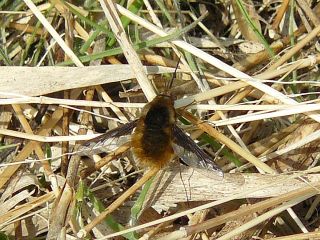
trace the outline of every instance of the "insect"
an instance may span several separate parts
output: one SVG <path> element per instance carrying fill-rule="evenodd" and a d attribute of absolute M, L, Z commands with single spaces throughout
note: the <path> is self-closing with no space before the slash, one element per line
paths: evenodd
<path fill-rule="evenodd" d="M 111 138 L 118 138 L 124 135 L 132 134 L 130 143 L 133 154 L 142 165 L 149 167 L 154 167 L 159 169 L 165 166 L 173 159 L 176 153 L 181 159 L 181 160 L 192 167 L 208 170 L 212 171 L 221 176 L 223 176 L 223 172 L 221 170 L 212 160 L 210 156 L 206 153 L 187 135 L 184 132 L 176 123 L 176 112 L 174 106 L 174 102 L 171 96 L 167 94 L 161 94 L 156 97 L 142 109 L 140 118 L 109 131 L 95 139 L 91 140 L 91 142 L 97 142 L 94 146 L 103 145 L 103 142 Z M 93 146 L 93 144 L 89 142 L 85 146 Z"/>
<path fill-rule="evenodd" d="M 140 118 L 117 128 L 113 129 L 93 140 L 97 142 L 93 147 L 103 146 L 106 141 L 111 138 L 118 138 L 124 135 L 132 134 L 130 143 L 133 154 L 143 165 L 150 167 L 149 171 L 144 174 L 140 179 L 110 205 L 97 217 L 86 226 L 79 235 L 82 236 L 105 218 L 109 214 L 119 207 L 123 202 L 126 199 L 131 195 L 164 166 L 170 162 L 174 158 L 177 146 L 194 154 L 199 161 L 195 161 L 194 158 L 189 158 L 187 154 L 179 155 L 184 162 L 193 167 L 215 171 L 218 175 L 223 176 L 223 172 L 199 146 L 176 125 L 176 112 L 174 108 L 173 100 L 170 95 L 164 94 L 160 94 L 143 108 Z M 89 148 L 93 145 L 90 142 L 84 145 Z"/>

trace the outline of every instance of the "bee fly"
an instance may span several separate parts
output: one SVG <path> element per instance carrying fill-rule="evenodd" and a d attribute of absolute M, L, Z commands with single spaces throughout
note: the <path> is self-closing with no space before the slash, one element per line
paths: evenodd
<path fill-rule="evenodd" d="M 169 163 L 174 157 L 176 153 L 184 163 L 192 167 L 213 172 L 220 176 L 223 176 L 223 172 L 212 160 L 210 156 L 206 153 L 187 135 L 176 124 L 176 113 L 172 96 L 167 92 L 172 86 L 174 78 L 175 80 L 176 70 L 172 79 L 165 85 L 165 93 L 157 96 L 150 102 L 143 107 L 140 118 L 123 125 L 87 142 L 84 146 L 87 149 L 92 149 L 99 148 L 104 145 L 110 139 L 116 139 L 126 135 L 132 134 L 130 144 L 131 149 L 135 158 L 143 165 L 152 168 L 160 169 Z M 180 60 L 179 60 L 176 69 L 177 71 Z"/>
<path fill-rule="evenodd" d="M 124 135 L 132 134 L 130 144 L 134 157 L 143 165 L 149 167 L 154 167 L 159 169 L 165 166 L 173 159 L 176 153 L 180 157 L 183 162 L 192 167 L 208 170 L 212 171 L 221 176 L 223 176 L 223 172 L 212 160 L 210 156 L 206 153 L 187 135 L 176 124 L 176 113 L 173 100 L 171 96 L 166 94 L 161 94 L 156 97 L 142 109 L 141 115 L 139 119 L 133 121 L 111 130 L 85 144 L 86 147 L 92 147 L 103 146 L 105 141 L 112 138 L 118 138 Z"/>

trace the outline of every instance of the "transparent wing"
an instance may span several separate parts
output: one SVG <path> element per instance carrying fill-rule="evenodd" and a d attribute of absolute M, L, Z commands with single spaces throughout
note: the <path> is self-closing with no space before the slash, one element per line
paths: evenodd
<path fill-rule="evenodd" d="M 129 136 L 125 135 L 130 135 L 137 124 L 137 120 L 134 120 L 134 121 L 127 123 L 109 131 L 104 134 L 103 134 L 84 143 L 82 146 L 79 150 L 79 155 L 88 155 L 97 154 L 103 152 L 108 152 L 122 144 L 129 141 Z"/>
<path fill-rule="evenodd" d="M 213 162 L 211 157 L 206 153 L 187 135 L 178 126 L 174 125 L 173 130 L 173 134 L 175 142 L 178 146 L 174 146 L 176 153 L 181 159 L 184 162 L 189 166 L 201 169 L 212 171 L 219 175 L 219 176 L 223 176 L 223 173 L 219 166 Z"/>

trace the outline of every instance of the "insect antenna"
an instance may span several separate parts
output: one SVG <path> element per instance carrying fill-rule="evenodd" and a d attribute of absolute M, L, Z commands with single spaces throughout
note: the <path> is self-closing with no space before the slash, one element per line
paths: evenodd
<path fill-rule="evenodd" d="M 177 71 L 178 68 L 180 63 L 180 60 L 181 56 L 178 60 L 177 64 L 175 68 L 175 70 L 171 79 L 167 83 L 165 86 L 165 90 L 164 92 L 168 94 L 170 89 L 171 89 L 171 88 L 173 84 L 174 79 L 176 79 L 176 75 Z"/>

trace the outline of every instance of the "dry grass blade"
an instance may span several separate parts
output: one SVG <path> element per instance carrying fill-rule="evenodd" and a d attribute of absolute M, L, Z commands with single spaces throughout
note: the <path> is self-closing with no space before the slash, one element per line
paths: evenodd
<path fill-rule="evenodd" d="M 121 47 L 124 51 L 124 54 L 129 64 L 145 94 L 145 95 L 149 101 L 153 99 L 156 94 L 151 84 L 148 80 L 146 74 L 142 70 L 143 66 L 138 56 L 129 42 L 116 10 L 115 5 L 112 0 L 99 0 L 100 3 L 105 13 L 111 27 Z"/>
<path fill-rule="evenodd" d="M 43 204 L 51 201 L 54 197 L 54 193 L 52 192 L 50 192 L 38 198 L 37 198 L 30 202 L 20 206 L 2 215 L 1 214 L 0 227 L 2 227 L 10 221 L 12 221 L 16 218 L 39 206 Z"/>
<path fill-rule="evenodd" d="M 55 113 L 51 120 L 52 121 L 47 122 L 39 132 L 38 134 L 42 135 L 47 134 L 56 123 L 61 119 L 62 115 L 62 109 L 58 109 Z M 19 167 L 19 165 L 15 165 L 17 166 L 10 166 L 4 169 L 0 176 L 0 188 L 2 188 Z M 15 161 L 20 161 L 25 160 L 28 156 L 34 149 L 36 145 L 32 142 L 29 142 L 17 156 L 16 155 Z"/>
<path fill-rule="evenodd" d="M 26 67 L 2 67 L 0 70 L 0 75 L 3 80 L 0 84 L 0 96 L 3 98 L 7 98 L 11 96 L 5 94 L 13 94 L 31 96 L 45 95 L 46 94 L 63 90 L 85 87 L 102 84 L 121 81 L 128 80 L 134 77 L 134 74 L 129 65 L 121 65 L 90 66 L 83 68 L 57 67 L 42 67 L 38 68 Z M 160 74 L 174 72 L 174 68 L 170 68 L 158 66 L 159 67 L 151 66 L 141 67 L 146 74 Z M 30 84 L 28 88 L 25 87 L 26 80 Z M 106 74 L 106 72 L 111 72 L 114 74 Z M 49 89 L 48 86 L 52 86 Z"/>
<path fill-rule="evenodd" d="M 275 171 L 267 165 L 262 162 L 254 156 L 249 152 L 243 149 L 238 145 L 230 139 L 220 133 L 216 130 L 210 125 L 206 123 L 203 123 L 190 114 L 186 112 L 182 112 L 181 114 L 193 123 L 199 126 L 202 130 L 206 132 L 210 135 L 224 144 L 225 144 L 231 149 L 238 153 L 241 156 L 250 162 L 254 165 L 262 170 L 267 173 L 275 173 Z"/>
<path fill-rule="evenodd" d="M 243 35 L 245 39 L 257 42 L 261 39 L 257 36 L 257 32 L 255 32 L 255 30 L 261 32 L 261 26 L 258 18 L 257 17 L 258 14 L 256 13 L 253 2 L 249 0 L 245 1 L 239 1 L 233 0 L 235 1 L 231 1 L 232 5 L 238 25 L 242 35 Z M 252 23 L 253 26 L 254 24 L 255 29 L 254 29 L 248 24 L 249 18 Z M 243 11 L 245 11 L 249 14 L 247 18 L 246 17 L 243 13 Z M 241 7 L 245 8 L 245 10 L 240 9 L 242 8 Z M 239 4 L 242 3 L 241 5 Z"/>
<path fill-rule="evenodd" d="M 261 198 L 261 199 L 278 196 L 287 192 L 295 190 L 305 186 L 305 183 L 298 179 L 287 181 L 288 176 L 284 175 L 265 175 L 256 173 L 228 174 L 226 172 L 223 179 L 211 176 L 208 173 L 197 170 L 188 169 L 187 167 L 181 167 L 180 171 L 177 167 L 171 167 L 173 168 L 163 170 L 157 176 L 152 184 L 154 190 L 148 196 L 149 201 L 146 201 L 144 208 L 154 205 L 168 205 L 185 201 L 186 196 L 186 192 L 177 192 L 177 189 L 183 189 L 183 184 L 188 184 L 190 191 L 188 194 L 189 201 L 208 201 L 217 200 L 223 198 L 252 189 L 254 189 L 258 186 L 263 186 L 271 182 L 275 182 L 279 183 L 257 191 L 247 192 L 246 198 Z M 305 176 L 305 180 L 312 185 L 319 182 L 319 174 L 311 174 Z M 211 190 L 215 188 L 215 192 Z"/>
<path fill-rule="evenodd" d="M 283 237 L 281 237 L 271 238 L 274 240 L 289 240 L 293 239 L 297 240 L 301 240 L 316 239 L 320 237 L 320 233 L 319 231 L 315 231 L 315 232 L 304 233 L 291 235 Z"/>
<path fill-rule="evenodd" d="M 300 196 L 318 193 L 319 184 L 317 183 L 312 186 L 306 185 L 308 186 L 284 194 L 277 197 L 266 200 L 255 204 L 245 209 L 240 209 L 234 212 L 230 212 L 229 214 L 224 214 L 215 218 L 211 220 L 208 220 L 207 224 L 201 225 L 201 228 L 197 228 L 198 231 L 201 231 L 211 227 L 218 226 L 228 221 L 242 216 L 242 214 L 246 215 L 247 214 L 261 210 L 266 209 L 289 200 L 295 197 Z M 173 220 L 179 217 L 202 210 L 213 207 L 232 200 L 238 198 L 240 198 L 247 194 L 273 186 L 279 183 L 284 181 L 280 179 L 280 181 L 268 183 L 264 185 L 257 187 L 253 189 L 226 197 L 188 210 L 151 222 L 122 231 L 118 233 L 108 235 L 102 239 L 106 239 L 124 234 L 129 232 L 134 231 L 155 225 L 168 221 Z M 285 181 L 289 181 L 304 174 L 302 173 L 289 176 Z M 192 225 L 190 229 L 192 232 Z"/>
<path fill-rule="evenodd" d="M 24 0 L 24 1 L 30 9 L 37 17 L 39 20 L 43 25 L 48 32 L 49 32 L 62 48 L 67 55 L 72 59 L 75 64 L 79 67 L 83 66 L 83 65 L 78 58 L 74 53 L 66 44 L 60 36 L 52 26 L 43 15 L 36 6 L 31 0 Z"/>
<path fill-rule="evenodd" d="M 31 134 L 27 133 L 23 133 L 15 131 L 3 129 L 0 129 L 0 134 L 6 135 L 9 136 L 21 138 L 39 142 L 55 142 L 72 141 L 76 141 L 89 140 L 94 138 L 100 136 L 100 134 L 87 135 L 67 136 L 61 136 L 49 137 L 38 135 Z M 44 157 L 40 158 L 41 159 Z"/>
<path fill-rule="evenodd" d="M 97 224 L 104 220 L 105 217 L 110 214 L 114 211 L 129 197 L 133 194 L 144 184 L 160 170 L 156 168 L 153 168 L 146 172 L 143 177 L 124 193 L 115 201 L 103 212 L 91 222 L 78 232 L 77 236 L 81 238 L 85 237 Z"/>
<path fill-rule="evenodd" d="M 304 196 L 300 196 L 295 199 L 294 199 L 282 204 L 282 205 L 271 210 L 261 215 L 257 218 L 232 231 L 231 231 L 227 234 L 217 239 L 222 240 L 229 239 L 240 234 L 244 231 L 268 219 L 295 205 L 296 205 L 305 200 L 315 195 L 316 194 L 309 194 Z"/>

